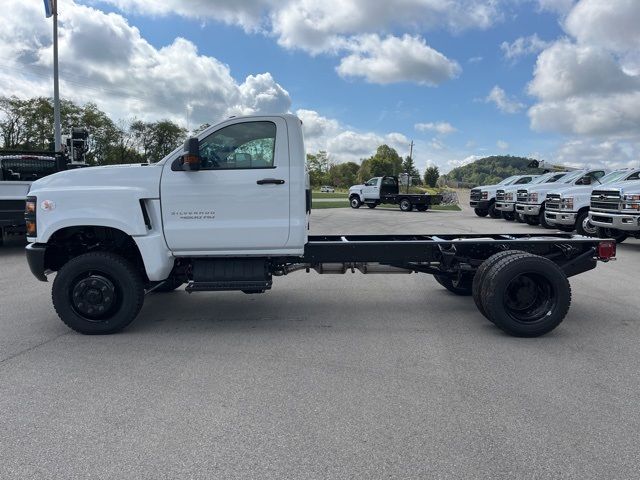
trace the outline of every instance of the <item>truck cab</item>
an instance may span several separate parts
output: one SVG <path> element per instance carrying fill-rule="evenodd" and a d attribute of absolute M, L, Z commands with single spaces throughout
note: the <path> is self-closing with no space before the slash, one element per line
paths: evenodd
<path fill-rule="evenodd" d="M 621 169 L 608 173 L 598 180 L 591 177 L 585 178 L 582 184 L 551 191 L 547 194 L 545 204 L 545 216 L 547 223 L 566 231 L 576 230 L 580 235 L 595 236 L 598 230 L 589 220 L 589 209 L 593 190 L 611 183 L 640 179 L 640 169 Z"/>
<path fill-rule="evenodd" d="M 486 185 L 473 188 L 470 193 L 470 204 L 477 216 L 484 217 L 488 215 L 492 218 L 498 218 L 502 215 L 501 211 L 496 208 L 496 196 L 498 189 L 511 185 L 518 185 L 527 184 L 531 182 L 535 175 L 516 175 L 505 178 L 497 184 L 491 185 Z"/>
<path fill-rule="evenodd" d="M 544 203 L 546 199 L 546 195 L 551 191 L 570 187 L 576 185 L 590 185 L 593 180 L 604 176 L 606 172 L 602 169 L 597 169 L 593 170 L 580 170 L 568 172 L 557 172 L 545 183 L 535 184 L 527 188 L 519 189 L 517 192 L 516 212 L 524 216 L 526 223 L 533 225 L 541 225 L 546 228 L 554 228 L 546 220 Z"/>
<path fill-rule="evenodd" d="M 619 243 L 623 241 L 630 235 L 640 239 L 640 180 L 633 180 L 605 185 L 592 190 L 589 216 L 589 220 L 597 229 L 597 234 L 601 237 L 614 238 Z"/>
<path fill-rule="evenodd" d="M 536 182 L 542 177 L 539 175 L 530 175 L 529 181 L 513 184 L 499 188 L 496 191 L 495 209 L 501 213 L 502 218 L 508 221 L 511 221 L 515 219 L 515 200 L 514 198 L 518 188 L 523 184 L 531 184 Z"/>

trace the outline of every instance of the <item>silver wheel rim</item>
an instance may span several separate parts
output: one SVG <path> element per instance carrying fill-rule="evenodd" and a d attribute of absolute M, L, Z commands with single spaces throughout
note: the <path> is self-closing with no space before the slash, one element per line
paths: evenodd
<path fill-rule="evenodd" d="M 590 223 L 588 217 L 587 217 L 583 220 L 582 225 L 582 227 L 585 232 L 591 235 L 595 235 L 597 231 L 597 227 Z"/>
<path fill-rule="evenodd" d="M 357 207 L 359 203 L 357 199 L 355 198 L 353 198 L 351 202 L 352 207 Z"/>

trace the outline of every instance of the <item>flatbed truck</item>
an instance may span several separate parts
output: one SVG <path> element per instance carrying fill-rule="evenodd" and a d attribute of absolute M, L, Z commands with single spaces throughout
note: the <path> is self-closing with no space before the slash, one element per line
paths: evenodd
<path fill-rule="evenodd" d="M 58 173 L 35 182 L 27 198 L 25 215 L 28 238 L 26 257 L 33 275 L 44 282 L 52 271 L 56 273 L 52 289 L 53 305 L 63 323 L 83 334 L 110 334 L 124 329 L 140 313 L 146 295 L 172 291 L 186 283 L 186 292 L 233 291 L 256 295 L 270 290 L 275 278 L 297 272 L 385 274 L 431 274 L 446 289 L 460 296 L 472 296 L 480 313 L 511 336 L 539 337 L 557 327 L 567 315 L 572 296 L 568 278 L 592 269 L 600 262 L 615 258 L 615 241 L 561 234 L 330 235 L 308 236 L 311 202 L 301 123 L 294 115 L 233 117 L 205 130 L 156 164 L 98 167 Z"/>

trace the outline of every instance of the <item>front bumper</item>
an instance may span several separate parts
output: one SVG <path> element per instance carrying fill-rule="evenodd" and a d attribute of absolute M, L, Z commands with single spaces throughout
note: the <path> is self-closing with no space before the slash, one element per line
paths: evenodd
<path fill-rule="evenodd" d="M 576 223 L 577 213 L 573 212 L 549 211 L 545 209 L 545 219 L 550 223 L 561 225 L 573 226 Z"/>
<path fill-rule="evenodd" d="M 470 203 L 470 207 L 477 209 L 484 210 L 488 210 L 490 205 L 490 200 L 483 200 L 477 201 L 471 200 Z"/>
<path fill-rule="evenodd" d="M 46 245 L 34 243 L 26 246 L 26 254 L 27 262 L 32 273 L 38 280 L 46 282 L 47 278 L 45 274 L 45 261 Z"/>
<path fill-rule="evenodd" d="M 538 216 L 541 209 L 541 205 L 521 204 L 516 204 L 516 212 L 524 215 L 531 216 Z"/>
<path fill-rule="evenodd" d="M 591 223 L 596 226 L 605 228 L 609 228 L 626 231 L 640 231 L 640 215 L 626 214 L 619 214 L 595 212 L 589 212 L 589 218 Z"/>
<path fill-rule="evenodd" d="M 511 202 L 496 202 L 495 207 L 498 210 L 506 212 L 513 212 L 515 209 L 515 203 Z"/>

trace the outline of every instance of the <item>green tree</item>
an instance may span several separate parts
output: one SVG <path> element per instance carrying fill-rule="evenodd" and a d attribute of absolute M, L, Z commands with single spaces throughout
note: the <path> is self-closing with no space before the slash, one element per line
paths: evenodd
<path fill-rule="evenodd" d="M 409 174 L 412 180 L 412 184 L 418 185 L 422 185 L 422 179 L 419 171 L 415 165 L 414 160 L 410 156 L 406 156 L 402 163 L 402 172 Z"/>
<path fill-rule="evenodd" d="M 319 186 L 328 183 L 330 163 L 328 155 L 326 151 L 320 151 L 316 154 L 307 154 L 307 167 L 310 178 L 310 182 L 312 186 Z"/>
<path fill-rule="evenodd" d="M 434 165 L 435 166 L 429 166 L 425 171 L 424 178 L 425 184 L 431 187 L 435 187 L 438 179 L 440 175 L 438 167 Z"/>

